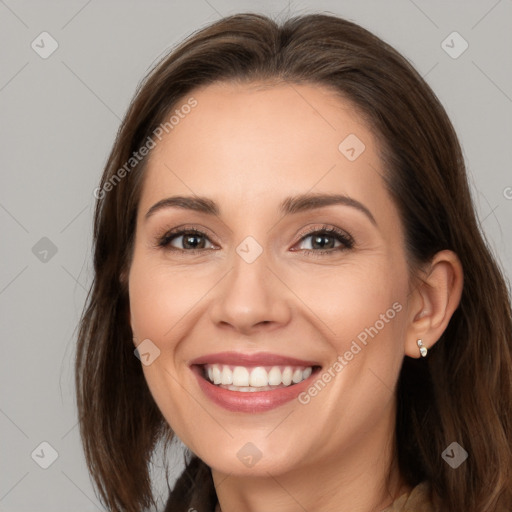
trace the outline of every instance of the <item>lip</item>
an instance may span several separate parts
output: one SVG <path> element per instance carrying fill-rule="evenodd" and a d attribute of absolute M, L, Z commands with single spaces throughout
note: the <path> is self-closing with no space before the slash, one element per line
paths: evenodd
<path fill-rule="evenodd" d="M 261 352 L 250 354 L 235 352 L 220 352 L 202 356 L 193 360 L 188 364 L 192 365 L 217 364 L 222 364 L 238 366 L 304 366 L 306 367 L 321 366 L 318 361 L 304 360 L 277 354 L 266 352 Z"/>
<path fill-rule="evenodd" d="M 231 412 L 258 413 L 271 410 L 287 403 L 297 398 L 299 394 L 307 389 L 320 371 L 322 366 L 317 362 L 304 360 L 268 353 L 244 354 L 232 352 L 224 352 L 202 356 L 192 361 L 190 367 L 198 382 L 199 387 L 207 398 L 216 404 Z M 244 392 L 228 390 L 213 384 L 202 376 L 202 364 L 228 364 L 242 366 L 300 366 L 313 367 L 313 372 L 309 377 L 299 383 L 269 391 Z"/>

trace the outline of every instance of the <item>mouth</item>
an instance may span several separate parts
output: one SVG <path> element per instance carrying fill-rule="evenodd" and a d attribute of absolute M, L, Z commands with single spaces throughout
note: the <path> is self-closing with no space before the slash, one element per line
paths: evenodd
<path fill-rule="evenodd" d="M 253 367 L 247 366 L 238 366 L 223 364 L 207 364 L 198 366 L 202 378 L 208 381 L 215 386 L 232 391 L 245 392 L 252 392 L 271 391 L 296 385 L 310 377 L 312 373 L 320 368 L 319 366 L 257 366 Z"/>
<path fill-rule="evenodd" d="M 321 369 L 321 365 L 316 362 L 301 360 L 270 354 L 242 354 L 230 353 L 214 354 L 197 359 L 191 362 L 190 367 L 198 380 L 199 386 L 207 398 L 226 409 L 238 412 L 262 412 L 272 409 L 292 400 L 310 385 L 315 376 Z"/>

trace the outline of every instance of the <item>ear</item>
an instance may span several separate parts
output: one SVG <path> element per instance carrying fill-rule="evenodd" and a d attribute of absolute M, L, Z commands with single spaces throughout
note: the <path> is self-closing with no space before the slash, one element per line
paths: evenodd
<path fill-rule="evenodd" d="M 444 250 L 437 253 L 431 261 L 423 275 L 419 276 L 418 283 L 412 292 L 408 307 L 409 317 L 405 345 L 405 354 L 410 357 L 419 358 L 420 352 L 416 341 L 420 338 L 427 349 L 431 348 L 439 339 L 445 330 L 454 312 L 459 305 L 463 287 L 463 273 L 462 266 L 458 257 L 453 251 Z"/>

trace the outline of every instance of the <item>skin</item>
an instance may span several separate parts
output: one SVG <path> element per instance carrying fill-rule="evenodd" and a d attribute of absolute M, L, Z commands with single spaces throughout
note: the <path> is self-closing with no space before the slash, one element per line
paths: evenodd
<path fill-rule="evenodd" d="M 449 251 L 439 252 L 422 275 L 424 282 L 415 286 L 408 272 L 402 227 L 398 212 L 383 183 L 375 138 L 348 103 L 323 86 L 279 84 L 240 85 L 221 83 L 194 90 L 197 106 L 151 152 L 139 205 L 133 258 L 129 274 L 130 316 L 135 345 L 148 338 L 160 349 L 160 356 L 143 370 L 153 397 L 176 435 L 211 467 L 222 511 L 339 511 L 366 512 L 383 509 L 399 495 L 410 490 L 393 463 L 396 401 L 394 391 L 404 356 L 419 358 L 418 337 L 429 348 L 439 339 L 459 301 L 462 287 L 462 270 L 457 256 Z M 403 307 L 306 406 L 294 400 L 273 410 L 255 414 L 226 411 L 209 400 L 200 389 L 188 363 L 203 354 L 225 351 L 270 352 L 317 361 L 326 369 L 350 348 L 351 342 L 397 302 Z M 363 212 L 347 205 L 332 205 L 283 217 L 277 209 L 283 198 L 308 192 L 346 194 L 365 205 L 376 220 L 375 226 Z M 158 201 L 173 195 L 207 196 L 219 204 L 219 216 L 177 208 L 162 209 L 145 219 L 146 212 Z M 306 228 L 338 227 L 354 238 L 354 247 L 337 250 L 343 244 L 327 233 L 327 254 L 308 254 L 303 249 L 323 250 L 313 246 L 314 236 L 303 238 Z M 171 242 L 176 251 L 156 245 L 159 236 L 183 223 L 207 233 L 195 241 L 205 245 L 193 255 L 179 236 Z M 351 162 L 337 148 L 348 134 L 355 134 L 365 145 L 365 151 Z M 239 256 L 235 248 L 249 235 L 262 247 L 263 253 L 250 265 Z M 236 453 L 249 441 L 261 452 L 261 458 L 252 468 L 242 464 Z"/>

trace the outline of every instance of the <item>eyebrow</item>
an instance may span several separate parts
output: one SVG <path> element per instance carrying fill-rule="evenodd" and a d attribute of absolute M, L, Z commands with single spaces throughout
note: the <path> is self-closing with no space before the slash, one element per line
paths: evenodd
<path fill-rule="evenodd" d="M 279 210 L 282 215 L 289 215 L 333 205 L 342 205 L 352 207 L 366 215 L 373 225 L 377 227 L 377 222 L 369 209 L 360 202 L 346 195 L 313 193 L 309 193 L 286 198 L 280 205 Z M 169 208 L 178 208 L 185 209 L 216 216 L 220 215 L 220 209 L 216 203 L 207 197 L 197 196 L 173 196 L 163 199 L 154 204 L 145 215 L 146 220 L 158 211 Z"/>

